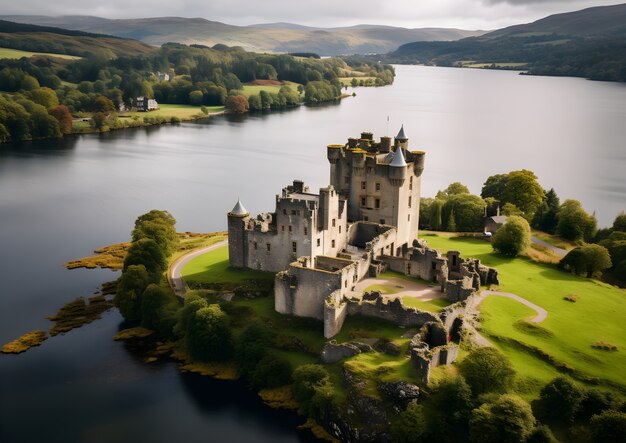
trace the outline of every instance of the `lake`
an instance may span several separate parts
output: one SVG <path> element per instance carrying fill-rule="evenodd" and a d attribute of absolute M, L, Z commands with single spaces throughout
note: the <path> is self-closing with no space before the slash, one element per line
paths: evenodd
<path fill-rule="evenodd" d="M 69 300 L 94 293 L 102 282 L 114 279 L 117 274 L 106 270 L 65 270 L 64 262 L 87 255 L 98 246 L 127 240 L 136 216 L 153 208 L 166 209 L 178 219 L 178 231 L 206 232 L 226 229 L 226 213 L 239 198 L 253 214 L 273 209 L 275 195 L 295 178 L 302 179 L 314 190 L 327 184 L 329 173 L 325 145 L 341 142 L 364 131 L 394 135 L 403 123 L 412 148 L 426 150 L 426 166 L 422 181 L 423 196 L 432 196 L 453 181 L 461 181 L 477 194 L 487 176 L 523 168 L 534 170 L 544 188 L 554 187 L 561 199 L 576 198 L 606 226 L 626 207 L 626 85 L 567 78 L 521 76 L 514 72 L 407 66 L 398 66 L 395 85 L 384 88 L 356 88 L 356 95 L 337 104 L 240 117 L 216 117 L 201 122 L 82 136 L 71 139 L 0 146 L 0 344 L 33 329 L 50 329 L 46 318 Z M 310 440 L 307 433 L 295 429 L 303 421 L 291 413 L 269 410 L 256 396 L 239 385 L 178 372 L 174 363 L 145 364 L 134 351 L 111 338 L 118 330 L 122 319 L 114 309 L 92 324 L 46 341 L 43 345 L 18 356 L 0 355 L 0 442 L 168 442 L 172 441 L 291 442 Z"/>

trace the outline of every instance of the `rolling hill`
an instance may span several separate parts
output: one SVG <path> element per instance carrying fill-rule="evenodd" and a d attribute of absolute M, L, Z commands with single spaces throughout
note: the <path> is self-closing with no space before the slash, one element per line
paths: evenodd
<path fill-rule="evenodd" d="M 231 46 L 240 46 L 249 51 L 262 52 L 314 52 L 324 55 L 335 55 L 361 53 L 380 53 L 392 51 L 402 44 L 415 41 L 456 40 L 467 37 L 483 35 L 485 31 L 469 31 L 456 29 L 436 28 L 411 29 L 386 26 L 366 25 L 338 28 L 317 28 L 285 23 L 274 23 L 245 26 L 235 26 L 199 18 L 165 17 L 115 20 L 89 16 L 71 16 L 51 17 L 50 16 L 4 16 L 0 18 L 16 22 L 93 32 L 140 40 L 151 45 L 160 45 L 167 42 L 177 42 L 187 44 L 201 44 L 211 46 L 219 43 Z"/>
<path fill-rule="evenodd" d="M 133 55 L 146 54 L 152 52 L 154 48 L 142 42 L 108 35 L 97 34 L 74 30 L 70 30 L 47 26 L 40 26 L 0 20 L 0 48 L 9 48 L 23 51 L 40 52 L 78 56 L 82 57 L 89 54 L 98 53 L 110 58 L 121 55 Z"/>
<path fill-rule="evenodd" d="M 487 67 L 526 70 L 529 74 L 573 76 L 599 80 L 626 82 L 626 4 L 590 8 L 575 12 L 552 15 L 532 23 L 508 27 L 477 37 L 467 38 L 451 42 L 414 42 L 400 46 L 396 51 L 376 58 L 392 63 L 415 63 L 445 66 Z"/>

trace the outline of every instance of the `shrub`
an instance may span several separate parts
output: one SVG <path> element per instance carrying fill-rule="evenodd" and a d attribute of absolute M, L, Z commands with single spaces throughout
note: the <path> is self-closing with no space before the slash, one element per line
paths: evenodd
<path fill-rule="evenodd" d="M 539 401 L 539 408 L 542 416 L 563 421 L 569 421 L 573 420 L 574 416 L 579 409 L 585 396 L 585 392 L 567 378 L 561 376 L 554 379 L 541 389 Z"/>
<path fill-rule="evenodd" d="M 559 263 L 559 267 L 565 270 L 584 277 L 597 277 L 601 276 L 602 272 L 612 266 L 611 258 L 607 249 L 602 246 L 594 244 L 588 244 L 583 246 L 575 248 L 568 253 Z"/>
<path fill-rule="evenodd" d="M 292 371 L 289 362 L 282 358 L 268 354 L 259 361 L 255 367 L 251 377 L 251 384 L 258 388 L 273 388 L 289 384 L 291 379 Z"/>
<path fill-rule="evenodd" d="M 392 421 L 390 430 L 394 441 L 399 442 L 405 442 L 409 443 L 425 441 L 424 438 L 427 428 L 427 424 L 422 405 L 412 403 Z"/>
<path fill-rule="evenodd" d="M 594 441 L 599 442 L 623 442 L 626 435 L 626 413 L 613 410 L 607 410 L 591 418 L 590 423 Z"/>
<path fill-rule="evenodd" d="M 492 403 L 485 403 L 473 411 L 470 421 L 470 441 L 477 443 L 523 443 L 531 434 L 535 426 L 535 420 L 530 405 L 520 398 L 516 396 L 504 394 Z"/>
<path fill-rule="evenodd" d="M 185 337 L 188 350 L 193 358 L 202 361 L 219 361 L 224 360 L 232 355 L 233 347 L 233 340 L 227 317 L 217 304 L 213 304 L 198 310 L 191 316 Z"/>
<path fill-rule="evenodd" d="M 323 366 L 316 364 L 309 364 L 298 367 L 293 373 L 292 378 L 293 382 L 292 391 L 293 396 L 300 405 L 303 412 L 310 414 L 315 415 L 332 400 L 332 385 L 328 371 Z"/>
<path fill-rule="evenodd" d="M 515 256 L 525 251 L 530 246 L 530 227 L 528 223 L 524 218 L 517 216 L 511 216 L 503 226 L 499 228 L 493 237 L 492 242 L 493 249 L 497 252 L 506 255 Z"/>
<path fill-rule="evenodd" d="M 598 349 L 610 351 L 617 351 L 618 347 L 617 346 L 607 342 L 601 341 L 595 341 L 591 346 L 596 349 Z"/>
<path fill-rule="evenodd" d="M 474 395 L 478 395 L 489 392 L 505 392 L 512 383 L 515 373 L 507 357 L 506 357 L 496 349 L 492 347 L 484 347 L 473 350 L 459 365 L 460 371 L 471 388 Z"/>
<path fill-rule="evenodd" d="M 564 300 L 575 303 L 577 300 L 577 295 L 572 294 L 566 295 L 568 296 L 563 297 Z"/>

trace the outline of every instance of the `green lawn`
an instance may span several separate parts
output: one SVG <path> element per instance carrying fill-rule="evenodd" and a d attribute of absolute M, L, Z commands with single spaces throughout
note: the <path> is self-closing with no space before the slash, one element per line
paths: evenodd
<path fill-rule="evenodd" d="M 360 82 L 361 80 L 365 82 L 366 80 L 370 79 L 374 82 L 376 77 L 362 76 L 356 76 L 352 77 L 340 77 L 337 79 L 341 82 L 342 86 L 350 86 L 353 84 L 351 83 L 353 78 L 357 78 L 355 79 Z"/>
<path fill-rule="evenodd" d="M 119 115 L 119 118 L 123 119 L 135 116 L 139 117 L 141 120 L 144 117 L 161 117 L 166 118 L 177 117 L 183 120 L 199 116 L 204 116 L 199 106 L 186 105 L 182 104 L 159 104 L 159 109 L 154 111 L 146 112 L 135 112 L 137 111 L 123 113 Z M 209 113 L 216 113 L 224 110 L 224 106 L 208 106 Z"/>
<path fill-rule="evenodd" d="M 263 91 L 274 93 L 278 93 L 282 86 L 290 86 L 293 91 L 297 92 L 299 84 L 298 83 L 286 81 L 284 84 L 278 85 L 255 85 L 247 84 L 243 85 L 243 92 L 246 97 L 253 95 L 258 94 Z"/>
<path fill-rule="evenodd" d="M 452 304 L 446 300 L 442 298 L 427 300 L 422 300 L 414 297 L 406 296 L 402 298 L 402 302 L 405 306 L 417 308 L 417 309 L 435 313 L 438 313 L 442 311 L 442 309 Z"/>
<path fill-rule="evenodd" d="M 187 282 L 206 283 L 242 283 L 249 280 L 273 281 L 274 277 L 273 273 L 258 271 L 233 269 L 228 266 L 228 246 L 223 247 L 197 257 L 189 261 L 183 268 L 181 272 L 183 277 Z"/>
<path fill-rule="evenodd" d="M 537 386 L 558 374 L 556 368 L 540 357 L 536 349 L 540 349 L 551 357 L 558 364 L 564 364 L 574 369 L 573 377 L 580 380 L 596 378 L 599 384 L 626 392 L 626 376 L 622 369 L 626 367 L 626 336 L 623 322 L 626 317 L 626 292 L 598 281 L 580 278 L 561 271 L 552 265 L 539 264 L 525 258 L 507 258 L 494 254 L 489 243 L 479 239 L 457 238 L 444 234 L 423 233 L 421 237 L 432 247 L 445 251 L 454 249 L 462 252 L 463 256 L 477 258 L 487 265 L 497 267 L 500 274 L 501 290 L 519 295 L 548 310 L 548 318 L 535 328 L 520 321 L 533 315 L 531 310 L 514 301 L 495 297 L 486 298 L 481 307 L 482 326 L 481 331 L 511 358 L 519 374 L 519 380 L 528 385 L 529 393 L 536 393 Z M 591 346 L 595 341 L 607 341 L 619 347 L 617 352 L 594 350 Z M 577 294 L 578 300 L 575 304 L 562 299 L 569 294 Z"/>
<path fill-rule="evenodd" d="M 19 59 L 23 57 L 30 57 L 38 55 L 51 57 L 69 60 L 75 60 L 80 59 L 83 57 L 61 54 L 48 53 L 38 52 L 32 52 L 0 47 L 0 59 Z"/>

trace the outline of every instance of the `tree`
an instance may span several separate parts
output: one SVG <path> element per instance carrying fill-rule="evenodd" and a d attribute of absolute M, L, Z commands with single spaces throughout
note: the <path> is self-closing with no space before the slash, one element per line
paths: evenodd
<path fill-rule="evenodd" d="M 531 233 L 529 224 L 524 218 L 517 216 L 511 216 L 503 226 L 498 229 L 492 239 L 492 246 L 495 251 L 505 255 L 515 256 L 525 251 L 530 245 L 530 241 Z"/>
<path fill-rule="evenodd" d="M 267 353 L 268 348 L 273 344 L 273 335 L 269 328 L 260 322 L 256 321 L 248 326 L 241 334 L 238 341 L 235 354 L 235 358 L 239 374 L 245 379 L 251 379 L 258 364 Z"/>
<path fill-rule="evenodd" d="M 175 321 L 175 315 L 179 307 L 176 297 L 169 288 L 164 288 L 155 284 L 150 284 L 142 294 L 140 307 L 141 315 L 141 324 L 143 327 L 157 331 L 161 336 L 167 338 L 171 337 Z"/>
<path fill-rule="evenodd" d="M 424 416 L 423 406 L 415 403 L 410 403 L 405 411 L 400 412 L 395 420 L 391 423 L 391 433 L 394 441 L 397 442 L 416 443 L 426 441 L 425 436 L 427 428 L 427 423 L 425 415 Z"/>
<path fill-rule="evenodd" d="M 452 194 L 446 199 L 442 209 L 442 217 L 448 221 L 447 228 L 448 231 L 473 232 L 481 231 L 484 212 L 484 201 L 478 196 L 466 193 Z"/>
<path fill-rule="evenodd" d="M 505 196 L 505 191 L 508 181 L 508 174 L 497 174 L 487 178 L 487 179 L 483 185 L 481 192 L 481 197 L 484 199 L 491 197 L 500 202 L 504 202 Z"/>
<path fill-rule="evenodd" d="M 250 382 L 255 388 L 273 388 L 290 384 L 292 371 L 290 363 L 283 358 L 270 354 L 266 354 L 255 366 Z"/>
<path fill-rule="evenodd" d="M 558 220 L 557 216 L 560 204 L 559 198 L 553 188 L 545 193 L 544 201 L 538 210 L 533 221 L 533 227 L 534 227 L 542 231 L 554 234 L 555 232 Z"/>
<path fill-rule="evenodd" d="M 241 95 L 232 95 L 227 98 L 225 105 L 225 111 L 237 114 L 241 114 L 249 111 L 249 104 L 248 100 L 245 96 Z"/>
<path fill-rule="evenodd" d="M 528 221 L 532 220 L 537 209 L 542 204 L 544 197 L 544 191 L 538 181 L 536 175 L 531 171 L 527 170 L 511 171 L 507 178 L 503 202 L 512 203 L 524 212 L 524 216 Z"/>
<path fill-rule="evenodd" d="M 65 105 L 58 105 L 48 111 L 50 115 L 54 117 L 58 121 L 60 130 L 64 134 L 72 134 L 72 126 L 73 120 L 71 114 L 68 109 Z"/>
<path fill-rule="evenodd" d="M 530 405 L 519 397 L 512 395 L 505 394 L 492 403 L 485 403 L 473 411 L 470 421 L 470 441 L 477 443 L 523 443 L 530 436 L 535 426 L 535 420 Z"/>
<path fill-rule="evenodd" d="M 124 261 L 124 272 L 130 265 L 143 265 L 151 278 L 152 282 L 158 282 L 167 265 L 165 256 L 157 243 L 152 238 L 141 238 L 136 241 L 133 241 L 129 249 L 126 257 Z"/>
<path fill-rule="evenodd" d="M 434 230 L 442 230 L 443 227 L 442 222 L 442 213 L 444 202 L 441 200 L 436 199 L 432 204 L 430 210 L 430 228 Z"/>
<path fill-rule="evenodd" d="M 30 91 L 27 96 L 33 101 L 43 106 L 47 109 L 53 108 L 59 105 L 59 101 L 56 93 L 52 89 L 45 87 L 41 87 Z"/>
<path fill-rule="evenodd" d="M 185 298 L 183 307 L 176 312 L 176 322 L 173 331 L 177 337 L 182 338 L 186 335 L 191 319 L 199 309 L 203 308 L 208 306 L 208 302 L 203 298 L 196 294 L 192 293 L 188 293 Z"/>
<path fill-rule="evenodd" d="M 459 182 L 454 182 L 449 185 L 444 191 L 439 191 L 441 192 L 447 197 L 452 196 L 450 195 L 466 194 L 470 194 L 468 187 Z"/>
<path fill-rule="evenodd" d="M 299 404 L 303 412 L 311 414 L 318 412 L 320 407 L 324 406 L 328 396 L 328 391 L 332 391 L 332 385 L 328 371 L 323 366 L 316 364 L 307 364 L 299 367 L 293 372 L 292 377 L 293 382 L 292 389 L 293 396 Z"/>
<path fill-rule="evenodd" d="M 115 106 L 111 100 L 105 96 L 101 95 L 95 100 L 93 108 L 95 112 L 99 112 L 104 114 L 108 114 L 115 111 Z"/>
<path fill-rule="evenodd" d="M 596 222 L 595 218 L 586 212 L 579 201 L 568 199 L 559 208 L 557 216 L 558 220 L 556 228 L 557 235 L 564 239 L 573 241 L 590 240 L 594 235 L 596 228 Z"/>
<path fill-rule="evenodd" d="M 471 388 L 475 396 L 488 392 L 505 392 L 512 383 L 515 373 L 507 357 L 502 354 L 496 349 L 492 347 L 483 347 L 471 351 L 467 357 L 461 361 L 459 368 L 461 373 Z"/>
<path fill-rule="evenodd" d="M 226 359 L 232 355 L 233 347 L 233 339 L 227 316 L 216 303 L 198 310 L 191 316 L 185 337 L 187 347 L 193 358 L 202 361 L 221 361 Z"/>
<path fill-rule="evenodd" d="M 104 113 L 100 112 L 95 112 L 92 116 L 91 122 L 90 122 L 93 127 L 99 131 L 103 132 L 107 130 L 108 130 L 107 121 L 107 117 Z"/>
<path fill-rule="evenodd" d="M 115 305 L 126 320 L 132 322 L 138 322 L 141 317 L 141 297 L 146 288 L 151 282 L 150 277 L 144 265 L 140 264 L 136 265 L 129 265 L 122 274 L 118 281 L 116 294 L 114 300 Z"/>
<path fill-rule="evenodd" d="M 539 409 L 542 417 L 568 422 L 573 420 L 575 415 L 579 409 L 585 396 L 584 391 L 568 379 L 561 376 L 554 379 L 540 390 Z"/>
<path fill-rule="evenodd" d="M 507 216 L 518 216 L 523 217 L 523 212 L 513 204 L 506 202 L 502 208 L 502 213 Z"/>
<path fill-rule="evenodd" d="M 166 211 L 153 210 L 148 213 L 141 216 L 136 220 L 134 229 L 131 235 L 133 242 L 137 241 L 144 238 L 152 239 L 156 242 L 164 257 L 169 257 L 176 249 L 178 245 L 178 236 L 175 229 L 175 219 Z"/>
<path fill-rule="evenodd" d="M 587 277 L 597 277 L 601 276 L 604 270 L 611 268 L 612 264 L 609 252 L 604 246 L 593 244 L 587 244 L 580 247 L 575 248 L 568 253 L 559 263 L 559 267 L 580 276 Z"/>
<path fill-rule="evenodd" d="M 593 437 L 595 442 L 623 442 L 626 435 L 626 413 L 613 410 L 607 410 L 591 418 L 590 423 Z"/>
<path fill-rule="evenodd" d="M 32 91 L 40 87 L 40 85 L 36 78 L 33 78 L 35 77 L 29 75 L 25 75 L 22 79 L 20 85 L 20 89 L 22 89 L 28 91 Z"/>
<path fill-rule="evenodd" d="M 202 91 L 200 90 L 193 90 L 188 94 L 189 98 L 189 103 L 195 106 L 198 106 L 202 104 L 204 95 Z"/>
<path fill-rule="evenodd" d="M 617 276 L 622 276 L 622 280 L 626 278 L 626 232 L 618 231 L 614 231 L 604 240 L 600 241 L 600 245 L 604 247 L 608 250 L 613 266 L 613 274 Z"/>
<path fill-rule="evenodd" d="M 626 212 L 621 212 L 615 219 L 612 226 L 613 230 L 613 231 L 626 232 Z"/>
<path fill-rule="evenodd" d="M 527 437 L 526 443 L 560 443 L 554 436 L 552 432 L 548 426 L 544 425 L 538 425 L 532 432 L 528 438 Z"/>

